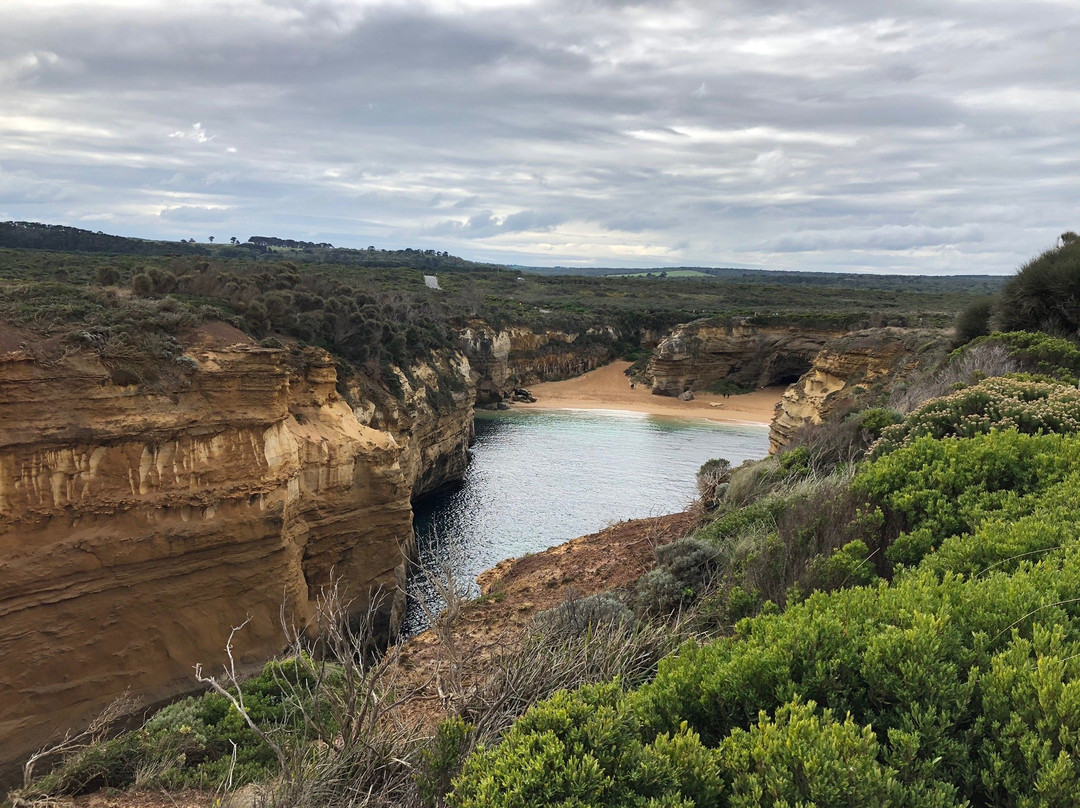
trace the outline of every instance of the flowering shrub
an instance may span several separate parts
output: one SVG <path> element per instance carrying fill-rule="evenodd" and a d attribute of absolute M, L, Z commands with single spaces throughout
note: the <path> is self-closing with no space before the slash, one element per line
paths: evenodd
<path fill-rule="evenodd" d="M 871 456 L 879 457 L 922 438 L 971 437 L 988 433 L 992 430 L 1013 430 L 1026 434 L 1056 433 L 1069 434 L 1080 432 L 1080 390 L 1050 381 L 1021 376 L 991 378 L 947 396 L 932 400 L 905 418 L 901 423 L 886 427 L 871 449 Z"/>

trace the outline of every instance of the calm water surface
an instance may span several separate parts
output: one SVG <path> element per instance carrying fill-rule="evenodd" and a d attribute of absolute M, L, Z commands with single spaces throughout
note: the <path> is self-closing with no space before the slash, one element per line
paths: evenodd
<path fill-rule="evenodd" d="M 696 495 L 696 471 L 707 459 L 725 457 L 734 465 L 768 454 L 767 426 L 719 424 L 696 419 L 665 418 L 630 412 L 561 410 L 478 414 L 473 459 L 461 487 L 416 503 L 415 521 L 421 569 L 436 570 L 447 559 L 470 597 L 478 594 L 474 578 L 503 559 L 538 551 L 605 527 L 617 521 L 676 512 L 688 506 Z M 442 605 L 422 571 L 411 576 L 409 609 L 405 629 L 407 635 L 426 628 L 428 620 L 422 602 L 437 613 Z"/>

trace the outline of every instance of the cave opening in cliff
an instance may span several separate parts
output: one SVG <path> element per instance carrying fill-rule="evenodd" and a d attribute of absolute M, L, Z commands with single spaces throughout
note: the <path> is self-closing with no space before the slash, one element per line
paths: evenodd
<path fill-rule="evenodd" d="M 802 374 L 800 373 L 788 373 L 780 375 L 774 375 L 770 381 L 769 386 L 777 386 L 775 385 L 789 386 L 798 381 Z"/>
<path fill-rule="evenodd" d="M 802 357 L 788 356 L 774 362 L 768 370 L 767 377 L 767 386 L 788 386 L 798 381 L 804 373 L 810 370 L 811 364 L 809 359 Z"/>

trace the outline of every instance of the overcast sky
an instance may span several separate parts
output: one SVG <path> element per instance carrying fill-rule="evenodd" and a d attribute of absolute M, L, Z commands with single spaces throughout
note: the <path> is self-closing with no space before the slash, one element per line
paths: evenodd
<path fill-rule="evenodd" d="M 0 0 L 0 218 L 73 225 L 118 234 L 171 239 L 271 235 L 353 246 L 434 248 L 475 259 L 521 264 L 701 265 L 942 273 L 1007 273 L 1080 224 L 1080 0 L 982 0 L 626 2 L 611 0 Z"/>

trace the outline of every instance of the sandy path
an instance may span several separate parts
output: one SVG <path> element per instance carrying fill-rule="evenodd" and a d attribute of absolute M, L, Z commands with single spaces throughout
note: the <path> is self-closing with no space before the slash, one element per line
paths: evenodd
<path fill-rule="evenodd" d="M 514 408 L 531 409 L 607 409 L 648 413 L 658 415 L 704 418 L 717 421 L 769 424 L 785 388 L 781 386 L 765 388 L 747 394 L 725 397 L 716 394 L 698 393 L 693 401 L 685 402 L 673 397 L 653 395 L 650 389 L 639 385 L 632 390 L 624 371 L 632 363 L 617 361 L 576 378 L 564 381 L 543 383 L 529 388 L 538 401 L 534 404 L 514 404 Z"/>

